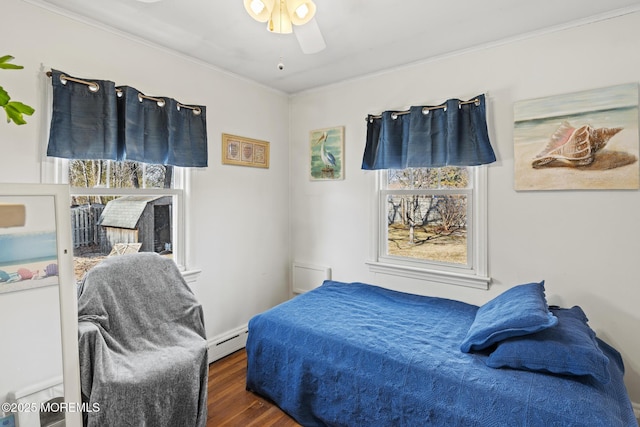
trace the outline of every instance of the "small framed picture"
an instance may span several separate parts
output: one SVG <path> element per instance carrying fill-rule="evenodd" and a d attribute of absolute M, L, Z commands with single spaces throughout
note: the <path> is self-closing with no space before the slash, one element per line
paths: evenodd
<path fill-rule="evenodd" d="M 224 164 L 245 166 L 265 168 L 269 168 L 269 142 L 228 134 L 222 133 L 222 163 Z"/>
<path fill-rule="evenodd" d="M 334 127 L 310 131 L 310 180 L 340 180 L 344 179 L 344 126 Z"/>

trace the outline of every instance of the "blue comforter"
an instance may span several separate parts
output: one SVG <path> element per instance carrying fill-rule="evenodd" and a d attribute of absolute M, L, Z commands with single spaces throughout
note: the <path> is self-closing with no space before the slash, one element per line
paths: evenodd
<path fill-rule="evenodd" d="M 611 382 L 604 385 L 586 377 L 570 377 L 487 367 L 484 362 L 486 355 L 461 353 L 460 345 L 479 307 L 458 301 L 407 294 L 360 283 L 347 284 L 327 281 L 319 288 L 297 297 L 251 319 L 247 344 L 247 388 L 272 400 L 304 426 L 608 426 L 637 426 L 622 379 L 623 367 L 619 354 L 607 346 L 602 349 L 610 359 Z"/>

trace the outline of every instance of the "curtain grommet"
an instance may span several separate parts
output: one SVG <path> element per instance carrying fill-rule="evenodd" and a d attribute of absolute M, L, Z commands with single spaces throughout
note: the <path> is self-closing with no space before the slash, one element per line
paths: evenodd
<path fill-rule="evenodd" d="M 193 115 L 199 116 L 202 112 L 201 108 L 196 106 L 190 106 L 177 103 L 176 106 L 177 111 L 181 111 L 182 107 L 192 110 Z"/>
<path fill-rule="evenodd" d="M 422 108 L 422 114 L 424 115 L 428 115 L 430 113 L 430 109 L 426 107 Z"/>
<path fill-rule="evenodd" d="M 161 98 L 157 100 L 156 103 L 159 107 L 164 107 L 166 104 L 165 100 Z"/>
<path fill-rule="evenodd" d="M 100 87 L 97 83 L 93 82 L 90 82 L 69 77 L 63 74 L 60 74 L 60 78 L 59 76 L 60 81 L 63 85 L 67 85 L 67 84 L 69 80 L 73 81 L 87 85 L 90 91 L 94 93 L 99 91 Z"/>
<path fill-rule="evenodd" d="M 396 113 L 392 113 L 391 116 L 392 119 L 395 120 L 398 118 L 398 114 Z"/>

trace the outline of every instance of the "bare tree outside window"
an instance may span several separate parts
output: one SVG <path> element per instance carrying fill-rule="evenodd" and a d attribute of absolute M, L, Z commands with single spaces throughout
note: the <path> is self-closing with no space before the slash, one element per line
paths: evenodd
<path fill-rule="evenodd" d="M 460 264 L 468 264 L 467 248 L 468 190 L 470 186 L 470 176 L 466 167 L 445 167 L 443 168 L 415 168 L 400 170 L 390 170 L 387 174 L 386 196 L 387 208 L 387 238 L 386 255 L 443 263 Z"/>

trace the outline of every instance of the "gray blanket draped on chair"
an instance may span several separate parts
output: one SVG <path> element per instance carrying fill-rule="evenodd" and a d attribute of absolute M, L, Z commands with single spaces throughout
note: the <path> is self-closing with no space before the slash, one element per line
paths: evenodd
<path fill-rule="evenodd" d="M 99 404 L 99 410 L 86 414 L 87 426 L 205 426 L 207 415 L 207 350 L 202 308 L 173 262 L 154 253 L 140 253 L 109 258 L 88 272 L 84 279 L 78 302 L 80 369 L 83 398 L 88 400 L 90 409 Z"/>

